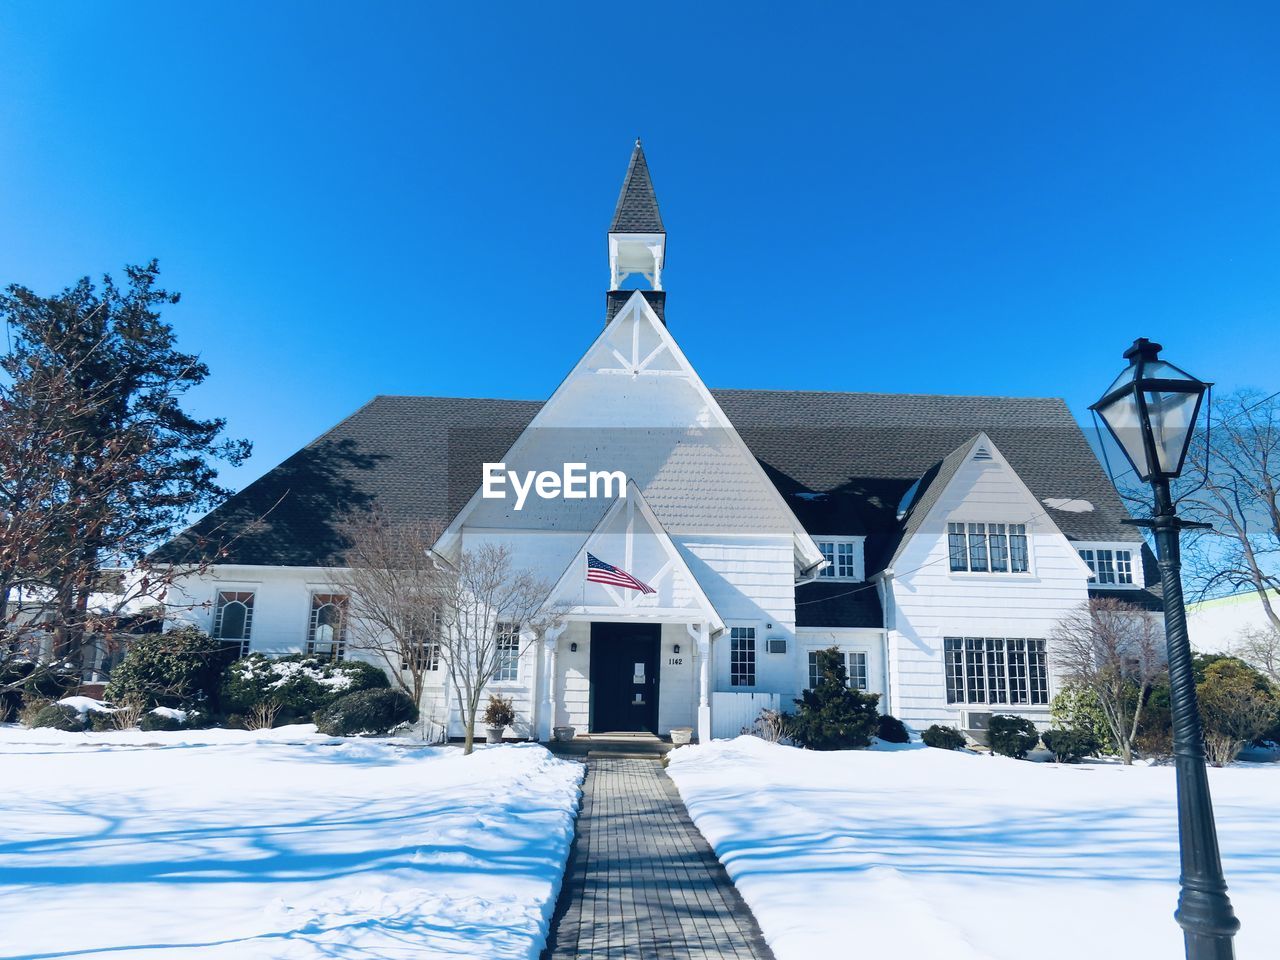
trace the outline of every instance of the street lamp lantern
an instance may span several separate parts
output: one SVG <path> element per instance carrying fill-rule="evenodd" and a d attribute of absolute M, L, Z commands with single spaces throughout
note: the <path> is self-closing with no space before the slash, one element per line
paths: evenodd
<path fill-rule="evenodd" d="M 1183 529 L 1208 526 L 1179 519 L 1170 492 L 1170 480 L 1179 477 L 1208 385 L 1159 357 L 1161 346 L 1141 337 L 1123 354 L 1130 363 L 1092 409 L 1100 416 L 1141 479 L 1151 484 L 1154 501 L 1153 518 L 1127 521 L 1153 530 L 1161 575 L 1173 726 L 1181 865 L 1181 891 L 1175 916 L 1183 931 L 1188 960 L 1233 960 L 1233 939 L 1240 925 L 1232 910 L 1222 870 L 1204 757 L 1203 740 L 1182 591 L 1179 533 Z"/>
<path fill-rule="evenodd" d="M 1158 357 L 1162 346 L 1140 337 L 1124 354 L 1131 364 L 1115 380 L 1102 399 L 1092 406 L 1102 419 L 1142 480 L 1147 481 L 1156 476 L 1175 479 L 1181 472 L 1204 394 L 1210 385 Z"/>

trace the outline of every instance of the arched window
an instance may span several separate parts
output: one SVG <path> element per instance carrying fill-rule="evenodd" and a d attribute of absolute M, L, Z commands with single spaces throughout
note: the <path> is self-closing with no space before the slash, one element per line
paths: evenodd
<path fill-rule="evenodd" d="M 249 651 L 255 593 L 248 591 L 219 591 L 217 598 L 212 635 L 217 639 L 239 644 L 239 656 L 245 656 Z"/>
<path fill-rule="evenodd" d="M 312 595 L 312 601 L 307 650 L 308 654 L 327 657 L 336 660 L 342 659 L 345 653 L 345 628 L 347 604 L 348 598 L 341 594 L 324 594 L 318 593 Z"/>

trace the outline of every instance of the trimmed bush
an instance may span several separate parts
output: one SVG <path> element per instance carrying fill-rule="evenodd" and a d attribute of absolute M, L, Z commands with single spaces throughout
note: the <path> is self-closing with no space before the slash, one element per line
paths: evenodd
<path fill-rule="evenodd" d="M 403 724 L 414 722 L 418 717 L 418 710 L 411 698 L 399 690 L 374 689 L 359 691 L 342 696 L 316 713 L 315 722 L 320 733 L 332 736 L 382 735 Z"/>
<path fill-rule="evenodd" d="M 51 728 L 66 731 L 83 731 L 85 727 L 85 717 L 71 706 L 55 703 L 48 703 L 37 710 L 31 719 L 30 726 L 34 728 Z"/>
<path fill-rule="evenodd" d="M 150 710 L 140 718 L 138 726 L 140 730 L 145 732 L 164 731 L 175 731 L 189 728 L 187 721 L 166 713 L 159 713 Z"/>
<path fill-rule="evenodd" d="M 1046 748 L 1053 752 L 1056 760 L 1061 763 L 1074 763 L 1086 757 L 1097 755 L 1101 745 L 1096 737 L 1088 731 L 1075 729 L 1052 729 L 1041 735 Z"/>
<path fill-rule="evenodd" d="M 328 706 L 342 696 L 363 690 L 389 688 L 389 682 L 385 672 L 372 664 L 362 661 L 338 661 L 297 654 L 274 659 L 255 653 L 229 664 L 223 673 L 220 704 L 227 713 L 251 716 L 258 707 L 273 704 L 278 706 L 277 720 L 281 722 L 310 718 L 316 711 Z"/>
<path fill-rule="evenodd" d="M 186 626 L 165 633 L 140 635 L 133 638 L 124 659 L 114 669 L 105 691 L 105 698 L 112 702 L 135 700 L 147 706 L 186 707 L 209 702 L 216 697 L 223 668 L 230 653 L 223 644 L 194 627 Z"/>
<path fill-rule="evenodd" d="M 897 718 L 891 715 L 880 715 L 878 723 L 877 738 L 885 742 L 898 744 L 910 742 L 910 735 L 904 724 Z"/>
<path fill-rule="evenodd" d="M 963 734 L 957 729 L 950 726 L 934 724 L 927 728 L 922 735 L 923 742 L 928 746 L 941 749 L 952 750 L 958 750 L 964 748 L 967 741 Z"/>
<path fill-rule="evenodd" d="M 797 743 L 806 748 L 818 750 L 836 750 L 867 747 L 879 724 L 878 695 L 861 693 L 848 687 L 844 656 L 837 648 L 817 652 L 819 679 L 817 687 L 804 691 L 801 698 L 794 701 L 797 706 L 797 712 L 787 719 L 788 734 Z"/>
<path fill-rule="evenodd" d="M 1037 729 L 1032 721 L 1024 717 L 997 714 L 991 717 L 988 730 L 989 740 L 992 751 L 1003 756 L 1024 759 L 1029 751 L 1034 749 L 1039 739 Z"/>

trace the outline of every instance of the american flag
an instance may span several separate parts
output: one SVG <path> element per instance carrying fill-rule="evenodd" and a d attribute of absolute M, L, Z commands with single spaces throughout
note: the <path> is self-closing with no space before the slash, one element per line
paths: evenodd
<path fill-rule="evenodd" d="M 620 568 L 605 562 L 588 552 L 586 577 L 587 581 L 607 584 L 637 590 L 646 595 L 656 593 L 653 588 Z"/>

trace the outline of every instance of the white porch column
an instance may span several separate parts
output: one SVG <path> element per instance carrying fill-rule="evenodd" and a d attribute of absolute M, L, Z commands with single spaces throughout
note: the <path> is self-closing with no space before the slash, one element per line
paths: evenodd
<path fill-rule="evenodd" d="M 710 699 L 711 643 L 708 624 L 704 621 L 698 624 L 697 641 L 697 649 L 699 660 L 699 702 L 697 714 L 697 735 L 699 743 L 709 743 L 712 738 L 712 720 Z"/>
<path fill-rule="evenodd" d="M 554 725 L 555 707 L 555 688 L 557 664 L 558 640 L 568 624 L 560 624 L 546 630 L 542 644 L 543 674 L 542 694 L 538 718 L 537 740 L 548 743 L 552 738 L 552 729 Z"/>

